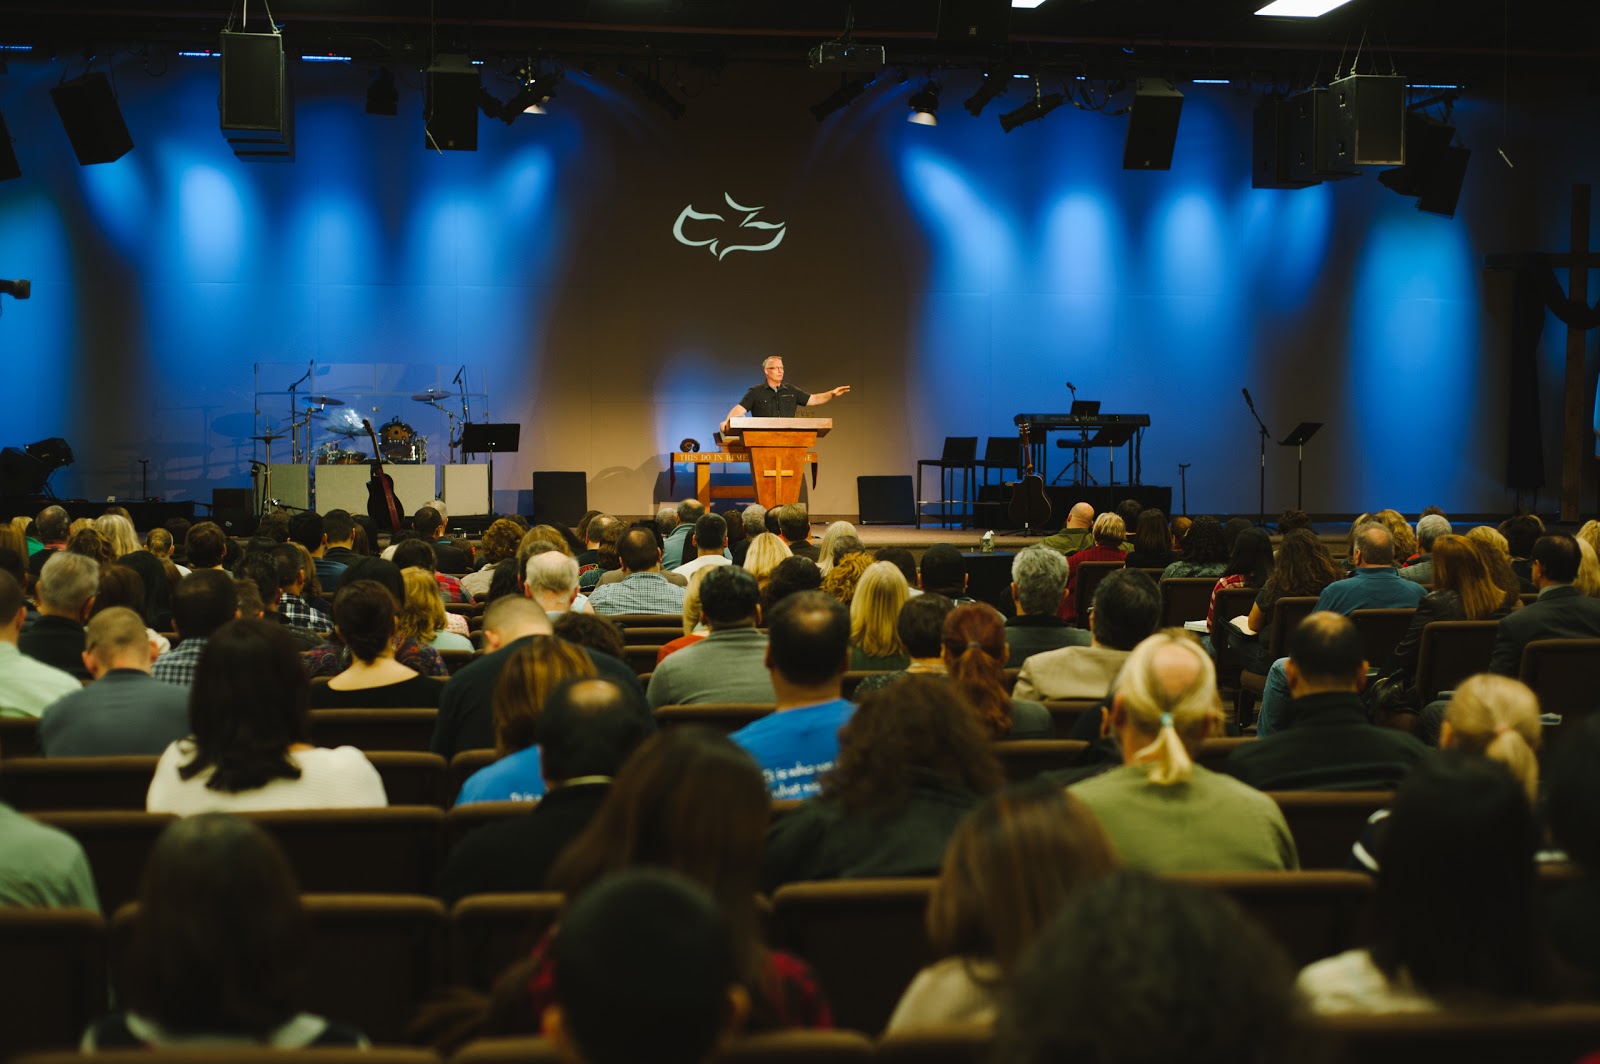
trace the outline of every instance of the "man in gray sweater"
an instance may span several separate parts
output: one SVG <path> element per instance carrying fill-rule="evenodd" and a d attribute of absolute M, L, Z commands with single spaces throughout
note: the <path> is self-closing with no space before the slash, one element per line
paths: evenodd
<path fill-rule="evenodd" d="M 652 709 L 665 705 L 728 702 L 776 703 L 776 696 L 766 664 L 767 637 L 756 628 L 760 591 L 756 579 L 742 567 L 727 565 L 708 570 L 701 578 L 699 588 L 702 618 L 711 633 L 704 639 L 672 653 L 657 665 L 651 676 L 646 696 Z"/>

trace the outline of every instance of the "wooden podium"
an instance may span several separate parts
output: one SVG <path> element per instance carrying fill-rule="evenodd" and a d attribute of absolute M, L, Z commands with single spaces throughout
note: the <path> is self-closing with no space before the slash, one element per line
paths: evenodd
<path fill-rule="evenodd" d="M 831 430 L 831 418 L 790 418 L 740 417 L 729 420 L 729 431 L 738 435 L 749 452 L 757 501 L 767 509 L 799 501 L 802 476 L 809 452 L 816 440 Z"/>

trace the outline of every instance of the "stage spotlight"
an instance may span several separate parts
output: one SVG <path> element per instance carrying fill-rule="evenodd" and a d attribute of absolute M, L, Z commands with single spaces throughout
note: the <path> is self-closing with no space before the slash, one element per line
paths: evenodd
<path fill-rule="evenodd" d="M 1009 79 L 1006 75 L 991 71 L 986 74 L 983 81 L 975 93 L 966 100 L 963 105 L 970 114 L 977 118 L 990 102 L 1005 92 L 1008 86 Z"/>
<path fill-rule="evenodd" d="M 561 78 L 559 74 L 537 77 L 527 82 L 521 90 L 506 101 L 499 118 L 509 126 L 522 114 L 530 114 L 541 115 L 546 113 L 544 105 L 553 95 L 554 87 Z"/>
<path fill-rule="evenodd" d="M 367 91 L 365 110 L 367 114 L 394 116 L 398 114 L 398 92 L 393 72 L 386 66 L 377 71 Z"/>
<path fill-rule="evenodd" d="M 909 123 L 926 126 L 938 126 L 937 113 L 941 88 L 937 83 L 930 80 L 917 92 L 910 97 L 908 104 L 912 112 L 908 117 Z"/>
<path fill-rule="evenodd" d="M 686 112 L 686 106 L 678 100 L 656 79 L 633 67 L 624 65 L 618 67 L 618 73 L 629 79 L 645 97 L 665 110 L 675 122 Z"/>
<path fill-rule="evenodd" d="M 876 79 L 876 75 L 869 74 L 856 79 L 849 79 L 842 76 L 839 86 L 825 98 L 809 108 L 815 119 L 820 122 L 836 111 L 846 107 L 861 95 Z"/>
<path fill-rule="evenodd" d="M 1406 163 L 1402 166 L 1382 171 L 1378 175 L 1379 181 L 1391 190 L 1408 197 L 1416 197 L 1418 210 L 1453 217 L 1455 212 L 1470 155 L 1469 149 L 1454 145 L 1455 127 L 1428 118 L 1417 112 L 1409 112 L 1406 117 Z"/>
<path fill-rule="evenodd" d="M 30 298 L 31 294 L 31 282 L 25 278 L 17 280 L 0 280 L 0 295 L 11 295 L 14 299 L 23 300 Z"/>
<path fill-rule="evenodd" d="M 1042 94 L 1037 78 L 1035 82 L 1036 94 L 1035 99 L 1026 103 L 1010 112 L 1001 115 L 999 120 L 1004 132 L 1008 133 L 1019 126 L 1040 119 L 1061 105 L 1065 100 L 1063 93 Z"/>
<path fill-rule="evenodd" d="M 485 88 L 479 86 L 476 101 L 479 109 L 483 115 L 489 118 L 498 118 L 502 115 L 505 105 Z"/>

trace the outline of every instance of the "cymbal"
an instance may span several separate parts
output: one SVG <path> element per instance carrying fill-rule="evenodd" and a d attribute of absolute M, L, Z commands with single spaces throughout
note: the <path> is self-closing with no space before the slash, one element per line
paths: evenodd
<path fill-rule="evenodd" d="M 357 427 L 353 428 L 347 425 L 341 423 L 329 427 L 327 431 L 331 434 L 352 438 L 365 435 L 364 429 Z"/>
<path fill-rule="evenodd" d="M 314 406 L 343 406 L 347 404 L 344 401 L 331 396 L 312 396 L 302 401 L 307 405 Z"/>
<path fill-rule="evenodd" d="M 430 389 L 426 391 L 411 395 L 412 400 L 422 402 L 431 402 L 452 397 L 453 393 L 440 389 Z"/>
<path fill-rule="evenodd" d="M 253 435 L 247 438 L 262 442 L 272 442 L 284 438 L 284 434 L 275 434 L 270 433 L 259 435 Z"/>

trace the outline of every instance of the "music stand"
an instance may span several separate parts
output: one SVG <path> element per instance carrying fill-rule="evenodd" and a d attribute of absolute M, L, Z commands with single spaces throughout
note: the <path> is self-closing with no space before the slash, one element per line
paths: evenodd
<path fill-rule="evenodd" d="M 1138 431 L 1138 427 L 1130 423 L 1116 423 L 1100 429 L 1089 443 L 1090 447 L 1107 446 L 1110 456 L 1110 472 L 1108 486 L 1115 486 L 1115 449 L 1127 445 Z"/>
<path fill-rule="evenodd" d="M 460 446 L 463 455 L 487 453 L 489 490 L 487 513 L 494 516 L 493 494 L 494 458 L 495 453 L 517 453 L 520 442 L 520 423 L 468 423 L 463 425 Z"/>
<path fill-rule="evenodd" d="M 1303 446 L 1322 427 L 1324 423 L 1304 422 L 1298 425 L 1287 437 L 1279 442 L 1281 446 L 1295 446 L 1297 450 L 1297 498 L 1296 509 L 1303 509 Z"/>
<path fill-rule="evenodd" d="M 1101 400 L 1080 400 L 1074 399 L 1069 410 L 1069 415 L 1075 417 L 1093 417 L 1099 414 Z"/>

